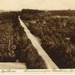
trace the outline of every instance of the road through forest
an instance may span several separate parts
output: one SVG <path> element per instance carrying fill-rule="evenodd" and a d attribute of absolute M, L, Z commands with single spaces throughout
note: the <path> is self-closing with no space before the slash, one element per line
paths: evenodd
<path fill-rule="evenodd" d="M 22 27 L 23 27 L 25 32 L 27 36 L 30 40 L 34 47 L 38 52 L 38 54 L 42 57 L 46 64 L 48 69 L 58 69 L 57 65 L 55 64 L 45 51 L 41 46 L 33 35 L 26 26 L 20 18 L 20 15 L 18 18 Z"/>

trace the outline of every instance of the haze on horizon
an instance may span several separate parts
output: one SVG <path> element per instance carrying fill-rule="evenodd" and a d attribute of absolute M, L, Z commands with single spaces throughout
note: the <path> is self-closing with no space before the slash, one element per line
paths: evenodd
<path fill-rule="evenodd" d="M 47 10 L 67 10 L 68 9 L 75 10 L 75 0 L 0 0 L 0 9 L 3 10 L 15 10 L 28 9 L 34 9 Z"/>

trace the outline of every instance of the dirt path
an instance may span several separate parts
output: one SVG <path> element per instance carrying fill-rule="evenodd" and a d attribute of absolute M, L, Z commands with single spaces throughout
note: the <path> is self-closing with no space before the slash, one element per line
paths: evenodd
<path fill-rule="evenodd" d="M 0 62 L 0 69 L 26 69 L 26 67 L 24 63 L 20 63 L 14 62 L 16 63 L 9 62 L 11 63 L 6 62 L 8 63 L 4 62 L 6 63 Z"/>
<path fill-rule="evenodd" d="M 21 25 L 24 29 L 24 30 L 26 33 L 26 34 L 32 43 L 34 47 L 35 47 L 38 52 L 38 53 L 43 59 L 43 61 L 44 59 L 47 66 L 48 69 L 58 69 L 58 67 L 56 65 L 51 59 L 48 55 L 40 45 L 33 35 L 31 33 L 23 22 L 20 18 L 19 16 L 19 20 Z"/>

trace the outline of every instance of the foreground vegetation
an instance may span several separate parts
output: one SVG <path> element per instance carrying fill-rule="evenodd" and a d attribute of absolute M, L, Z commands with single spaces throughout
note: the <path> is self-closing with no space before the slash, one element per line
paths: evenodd
<path fill-rule="evenodd" d="M 36 49 L 35 49 L 30 41 L 26 35 L 26 33 L 25 33 L 23 28 L 21 26 L 18 19 L 19 12 L 3 12 L 5 13 L 1 13 L 0 16 L 0 61 L 3 62 L 16 62 L 18 60 L 20 62 L 21 62 L 25 63 L 28 69 L 45 69 L 47 68 L 45 63 L 41 56 L 39 55 Z"/>
<path fill-rule="evenodd" d="M 42 43 L 41 45 L 48 54 L 52 59 L 58 66 L 60 68 L 75 68 L 75 11 L 65 10 L 67 11 L 39 11 L 37 9 L 35 13 L 35 10 L 24 10 L 24 8 L 21 12 L 21 18 L 25 23 L 31 32 L 33 34 L 41 39 L 41 43 Z"/>

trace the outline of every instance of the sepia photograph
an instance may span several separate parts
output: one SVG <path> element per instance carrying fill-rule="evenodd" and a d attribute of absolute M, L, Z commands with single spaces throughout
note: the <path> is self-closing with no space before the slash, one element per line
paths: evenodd
<path fill-rule="evenodd" d="M 75 34 L 75 0 L 0 0 L 0 69 L 4 70 L 1 72 L 5 72 L 5 69 L 13 69 L 13 70 L 17 69 L 22 70 L 33 70 L 39 72 L 37 71 L 47 70 L 51 70 L 55 72 L 55 71 L 59 70 L 59 71 L 63 69 L 64 70 L 70 70 L 66 72 L 75 72 Z M 12 71 L 10 70 L 6 70 L 7 72 Z M 48 72 L 50 71 L 46 71 Z"/>

